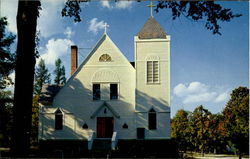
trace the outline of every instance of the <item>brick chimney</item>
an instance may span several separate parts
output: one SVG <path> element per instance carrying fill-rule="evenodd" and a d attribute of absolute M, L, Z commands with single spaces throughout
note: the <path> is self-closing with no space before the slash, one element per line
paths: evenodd
<path fill-rule="evenodd" d="M 78 66 L 78 49 L 76 45 L 72 45 L 71 48 L 71 75 L 73 75 L 73 74 L 76 70 Z"/>

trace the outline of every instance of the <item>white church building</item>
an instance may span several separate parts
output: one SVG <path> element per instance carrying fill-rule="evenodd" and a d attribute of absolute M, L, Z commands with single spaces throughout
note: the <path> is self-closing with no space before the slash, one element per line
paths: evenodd
<path fill-rule="evenodd" d="M 170 139 L 170 38 L 156 20 L 151 15 L 134 39 L 134 62 L 129 62 L 128 60 L 111 39 L 105 31 L 103 35 L 83 62 L 78 67 L 77 62 L 77 46 L 71 46 L 71 77 L 67 80 L 66 84 L 58 89 L 58 86 L 48 85 L 43 87 L 40 103 L 39 124 L 39 141 L 60 140 L 82 140 L 88 142 L 88 148 L 91 149 L 94 140 L 103 139 L 110 139 L 113 150 L 118 140 L 142 139 L 146 140 L 165 139 Z M 57 92 L 55 96 L 52 91 Z"/>

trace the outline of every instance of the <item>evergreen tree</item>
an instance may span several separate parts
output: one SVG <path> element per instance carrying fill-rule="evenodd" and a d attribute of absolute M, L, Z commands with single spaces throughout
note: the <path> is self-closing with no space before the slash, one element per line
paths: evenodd
<path fill-rule="evenodd" d="M 4 89 L 7 85 L 12 84 L 12 82 L 10 78 L 8 76 L 14 68 L 15 62 L 15 58 L 14 54 L 11 53 L 10 48 L 11 44 L 14 42 L 15 38 L 15 36 L 11 34 L 7 35 L 6 34 L 5 30 L 7 25 L 7 19 L 6 17 L 2 17 L 1 19 L 0 17 L 0 89 Z"/>
<path fill-rule="evenodd" d="M 65 72 L 65 68 L 62 64 L 62 63 L 61 59 L 57 59 L 55 62 L 55 65 L 56 67 L 54 71 L 55 76 L 54 83 L 57 84 L 64 84 L 66 83 Z"/>
<path fill-rule="evenodd" d="M 10 141 L 11 131 L 10 133 L 12 122 L 13 117 L 12 119 L 13 96 L 12 92 L 4 90 L 8 85 L 12 85 L 13 83 L 9 75 L 13 70 L 15 65 L 15 54 L 11 53 L 10 48 L 11 44 L 15 41 L 15 36 L 11 34 L 6 34 L 7 19 L 6 17 L 2 17 L 1 19 L 0 17 L 0 147 L 6 147 L 10 146 Z"/>
<path fill-rule="evenodd" d="M 34 94 L 39 95 L 41 92 L 42 86 L 45 84 L 49 84 L 50 82 L 50 72 L 49 74 L 47 67 L 46 69 L 45 63 L 43 59 L 42 58 L 39 62 L 37 69 L 36 67 L 35 76 L 35 81 L 34 90 Z"/>

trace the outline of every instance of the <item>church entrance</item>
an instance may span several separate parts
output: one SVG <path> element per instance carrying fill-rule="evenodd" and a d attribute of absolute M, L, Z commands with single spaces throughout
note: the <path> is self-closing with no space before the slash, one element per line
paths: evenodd
<path fill-rule="evenodd" d="M 114 127 L 114 121 L 113 117 L 97 117 L 97 138 L 112 138 L 113 131 Z"/>

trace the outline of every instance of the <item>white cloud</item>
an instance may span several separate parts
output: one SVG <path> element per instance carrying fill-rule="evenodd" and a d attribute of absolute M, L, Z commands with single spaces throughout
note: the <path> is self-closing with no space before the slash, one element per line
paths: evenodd
<path fill-rule="evenodd" d="M 99 23 L 97 18 L 92 18 L 94 19 L 90 19 L 92 20 L 88 23 L 90 24 L 88 28 L 89 33 L 90 32 L 93 32 L 95 35 L 99 30 L 104 29 L 105 26 L 103 25 L 105 24 L 104 21 L 99 21 Z"/>
<path fill-rule="evenodd" d="M 181 83 L 177 85 L 174 89 L 174 94 L 180 97 L 185 96 L 189 94 L 200 93 L 207 92 L 207 91 L 209 87 L 206 85 L 199 82 L 192 82 L 187 86 L 185 86 L 185 85 Z"/>
<path fill-rule="evenodd" d="M 64 32 L 64 33 L 69 40 L 75 33 L 76 32 L 72 31 L 71 27 L 67 27 Z"/>
<path fill-rule="evenodd" d="M 133 2 L 131 1 L 118 1 L 115 6 L 117 7 L 115 8 L 122 9 L 127 9 L 128 7 L 128 9 L 132 7 Z"/>
<path fill-rule="evenodd" d="M 184 104 L 191 103 L 207 102 L 212 101 L 216 98 L 217 93 L 215 92 L 206 92 L 204 93 L 200 93 L 199 95 L 199 93 L 191 95 L 187 95 L 184 99 L 183 102 Z"/>
<path fill-rule="evenodd" d="M 109 1 L 101 1 L 101 5 L 102 7 L 112 9 L 114 7 L 110 5 Z"/>
<path fill-rule="evenodd" d="M 46 38 L 56 34 L 61 33 L 64 31 L 64 24 L 62 20 L 63 19 L 61 15 L 61 9 L 63 8 L 64 2 L 65 1 L 57 0 L 42 0 L 41 3 L 42 10 L 40 10 L 40 17 L 38 18 L 38 22 L 37 29 L 41 31 L 41 36 Z M 1 7 L 1 16 L 6 16 L 8 21 L 8 30 L 16 34 L 17 33 L 16 24 L 16 19 L 18 4 L 18 0 L 1 0 L 1 6 L 5 7 Z"/>
<path fill-rule="evenodd" d="M 46 64 L 50 65 L 54 65 L 56 59 L 60 58 L 68 54 L 70 54 L 70 46 L 74 44 L 71 40 L 67 39 L 57 39 L 51 38 L 46 45 L 46 49 L 43 50 L 42 52 L 43 52 L 40 57 L 37 61 L 41 60 L 40 59 L 40 58 L 44 59 Z"/>
<path fill-rule="evenodd" d="M 134 2 L 132 1 L 120 1 L 116 2 L 113 4 L 112 4 L 108 1 L 102 1 L 100 2 L 102 7 L 104 8 L 113 9 L 130 9 L 132 6 Z"/>
<path fill-rule="evenodd" d="M 9 76 L 14 83 L 15 79 L 15 72 L 16 71 L 12 72 Z"/>
<path fill-rule="evenodd" d="M 229 92 L 227 91 L 225 92 L 224 92 L 218 95 L 215 100 L 216 103 L 223 102 L 227 101 L 228 100 L 230 96 L 229 97 Z"/>
<path fill-rule="evenodd" d="M 64 22 L 63 24 L 61 13 L 60 14 L 62 7 L 63 9 L 64 1 L 56 0 L 50 1 L 52 0 L 42 0 L 41 3 L 42 10 L 40 11 L 40 15 L 41 15 L 38 19 L 38 30 L 40 30 L 41 34 L 41 36 L 47 38 L 53 35 L 64 32 Z"/>
<path fill-rule="evenodd" d="M 204 84 L 200 82 L 191 82 L 191 83 L 186 85 L 181 83 L 174 87 L 174 95 L 175 95 L 181 99 L 183 104 L 193 103 L 197 103 L 201 104 L 201 102 L 208 102 L 219 103 L 224 102 L 229 98 L 229 94 L 228 91 L 225 91 L 221 93 L 221 90 L 219 90 L 208 85 Z"/>
<path fill-rule="evenodd" d="M 1 0 L 1 9 L 0 13 L 1 13 L 0 15 L 4 17 L 4 16 L 7 17 L 8 24 L 7 29 L 11 32 L 15 34 L 17 33 L 16 24 L 16 19 L 18 3 L 18 0 Z"/>

